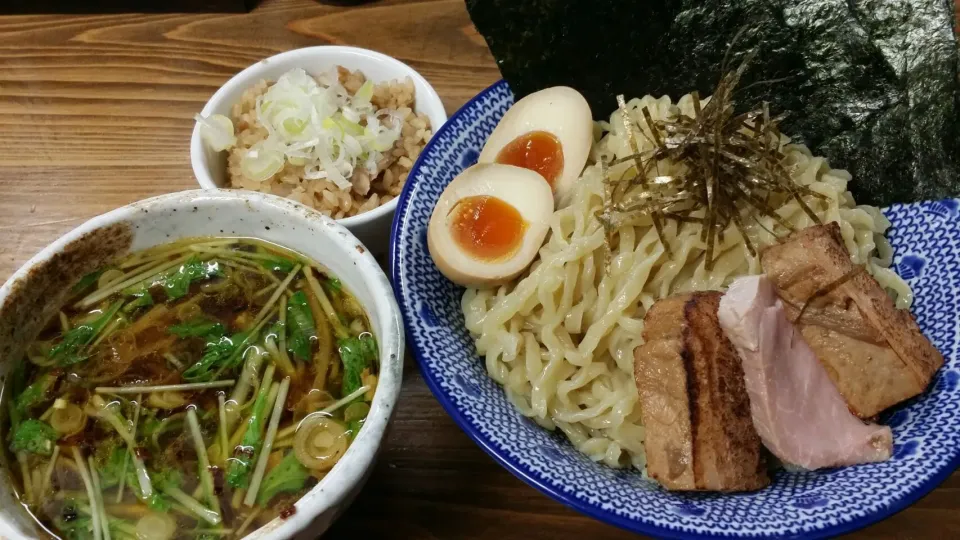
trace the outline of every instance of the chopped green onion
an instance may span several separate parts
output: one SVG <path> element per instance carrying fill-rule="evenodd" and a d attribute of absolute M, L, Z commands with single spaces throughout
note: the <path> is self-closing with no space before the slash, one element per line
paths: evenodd
<path fill-rule="evenodd" d="M 252 180 L 260 182 L 267 180 L 280 171 L 284 165 L 284 155 L 276 151 L 267 148 L 263 141 L 257 143 L 246 152 L 241 160 L 241 171 L 244 176 Z"/>
<path fill-rule="evenodd" d="M 315 78 L 302 69 L 296 68 L 285 73 L 258 98 L 255 109 L 257 121 L 267 132 L 267 137 L 253 145 L 241 158 L 240 169 L 243 176 L 258 182 L 266 181 L 282 170 L 286 163 L 302 168 L 305 179 L 327 179 L 344 191 L 352 187 L 350 180 L 356 170 L 363 169 L 374 175 L 384 154 L 400 139 L 403 119 L 399 112 L 392 110 L 378 110 L 373 103 L 375 84 L 367 80 L 351 95 L 340 82 L 335 71 Z M 233 127 L 213 116 L 196 120 L 201 123 L 201 134 L 207 133 L 213 141 L 208 142 L 213 148 L 228 148 L 234 144 Z"/>
<path fill-rule="evenodd" d="M 374 84 L 368 79 L 356 92 L 353 98 L 353 103 L 356 105 L 362 105 L 370 102 L 373 96 Z"/>
<path fill-rule="evenodd" d="M 284 120 L 282 125 L 287 132 L 293 134 L 298 135 L 302 133 L 307 124 L 306 120 L 299 118 L 288 118 Z"/>
<path fill-rule="evenodd" d="M 341 114 L 333 117 L 335 121 L 340 127 L 345 135 L 358 136 L 364 134 L 364 129 L 359 123 L 348 120 Z"/>
<path fill-rule="evenodd" d="M 194 118 L 200 126 L 200 134 L 203 141 L 215 151 L 219 152 L 231 148 L 236 144 L 236 140 L 233 123 L 228 117 L 218 114 L 211 115 L 205 118 L 198 114 Z"/>

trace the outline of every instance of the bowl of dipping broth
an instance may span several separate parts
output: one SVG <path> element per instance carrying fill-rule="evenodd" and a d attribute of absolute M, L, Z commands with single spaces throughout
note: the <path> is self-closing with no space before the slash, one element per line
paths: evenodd
<path fill-rule="evenodd" d="M 322 534 L 354 497 L 368 475 L 396 402 L 401 382 L 404 333 L 388 280 L 368 250 L 342 225 L 302 205 L 277 196 L 241 190 L 194 190 L 147 199 L 89 220 L 35 255 L 0 288 L 3 465 L 0 469 L 0 537 L 10 539 L 54 537 L 173 539 L 228 532 L 237 537 L 278 539 Z"/>
<path fill-rule="evenodd" d="M 288 51 L 265 59 L 239 72 L 218 90 L 199 113 L 191 141 L 191 160 L 194 173 L 202 188 L 236 188 L 275 194 L 300 202 L 339 221 L 377 255 L 386 251 L 396 201 L 408 174 L 428 139 L 447 120 L 443 105 L 434 88 L 411 67 L 383 53 L 347 46 L 317 46 Z"/>

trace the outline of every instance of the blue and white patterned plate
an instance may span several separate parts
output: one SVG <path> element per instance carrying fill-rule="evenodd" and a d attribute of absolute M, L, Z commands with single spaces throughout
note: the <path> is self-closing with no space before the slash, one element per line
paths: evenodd
<path fill-rule="evenodd" d="M 551 497 L 601 521 L 649 535 L 672 538 L 811 538 L 837 535 L 871 524 L 907 507 L 936 486 L 960 465 L 960 398 L 958 360 L 960 297 L 960 223 L 957 200 L 894 206 L 884 211 L 894 224 L 889 237 L 896 250 L 896 269 L 917 292 L 913 310 L 923 330 L 948 360 L 927 393 L 886 415 L 882 420 L 893 428 L 896 452 L 889 462 L 817 472 L 778 473 L 770 487 L 755 493 L 730 495 L 669 493 L 630 470 L 616 470 L 592 462 L 574 449 L 561 435 L 544 430 L 519 414 L 489 377 L 466 329 L 460 307 L 462 289 L 443 278 L 430 259 L 426 239 L 428 218 L 444 187 L 462 170 L 475 162 L 483 144 L 514 99 L 508 85 L 501 81 L 479 94 L 456 113 L 433 137 L 408 178 L 393 223 L 390 268 L 410 342 L 426 382 L 445 409 L 469 436 L 508 470 Z"/>

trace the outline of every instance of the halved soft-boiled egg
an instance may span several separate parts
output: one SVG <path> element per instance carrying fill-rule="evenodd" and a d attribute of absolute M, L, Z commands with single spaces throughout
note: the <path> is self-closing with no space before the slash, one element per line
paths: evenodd
<path fill-rule="evenodd" d="M 548 88 L 528 95 L 517 102 L 506 112 L 484 146 L 478 160 L 481 163 L 497 163 L 513 165 L 535 171 L 545 178 L 550 185 L 557 201 L 563 201 L 572 190 L 586 163 L 593 141 L 593 125 L 591 111 L 585 98 L 575 89 L 561 86 Z"/>
<path fill-rule="evenodd" d="M 427 234 L 429 252 L 439 270 L 452 281 L 464 286 L 480 287 L 497 285 L 515 277 L 529 266 L 542 244 L 549 228 L 549 221 L 554 209 L 554 200 L 550 185 L 537 173 L 528 169 L 502 164 L 477 164 L 465 170 L 446 187 L 432 213 Z"/>

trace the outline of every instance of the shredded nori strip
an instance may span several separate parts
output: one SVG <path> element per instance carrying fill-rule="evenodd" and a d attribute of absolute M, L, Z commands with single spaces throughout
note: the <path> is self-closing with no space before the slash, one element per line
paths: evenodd
<path fill-rule="evenodd" d="M 701 239 L 706 242 L 705 268 L 711 270 L 715 261 L 715 246 L 731 223 L 739 232 L 749 255 L 755 257 L 757 252 L 744 227 L 744 218 L 765 215 L 791 232 L 794 228 L 775 212 L 777 206 L 793 199 L 815 224 L 821 222 L 803 198 L 824 198 L 820 194 L 795 183 L 785 164 L 782 137 L 777 126 L 783 117 L 770 117 L 768 105 L 764 103 L 743 114 L 734 115 L 734 95 L 739 81 L 754 56 L 754 51 L 734 70 L 728 70 L 717 85 L 710 100 L 705 105 L 696 93 L 692 94 L 693 117 L 678 111 L 675 118 L 654 120 L 646 106 L 641 110 L 646 131 L 636 125 L 623 96 L 616 97 L 631 156 L 600 165 L 607 186 L 603 209 L 597 217 L 606 230 L 608 250 L 618 229 L 647 215 L 650 219 L 666 254 L 672 258 L 672 251 L 664 230 L 665 221 L 676 220 L 678 229 L 685 223 L 700 223 Z M 673 176 L 659 174 L 656 170 L 659 162 L 686 164 L 681 173 Z M 653 151 L 641 152 L 636 141 L 637 133 L 648 133 L 653 146 Z M 610 174 L 610 166 L 630 160 L 634 165 L 618 175 Z"/>

